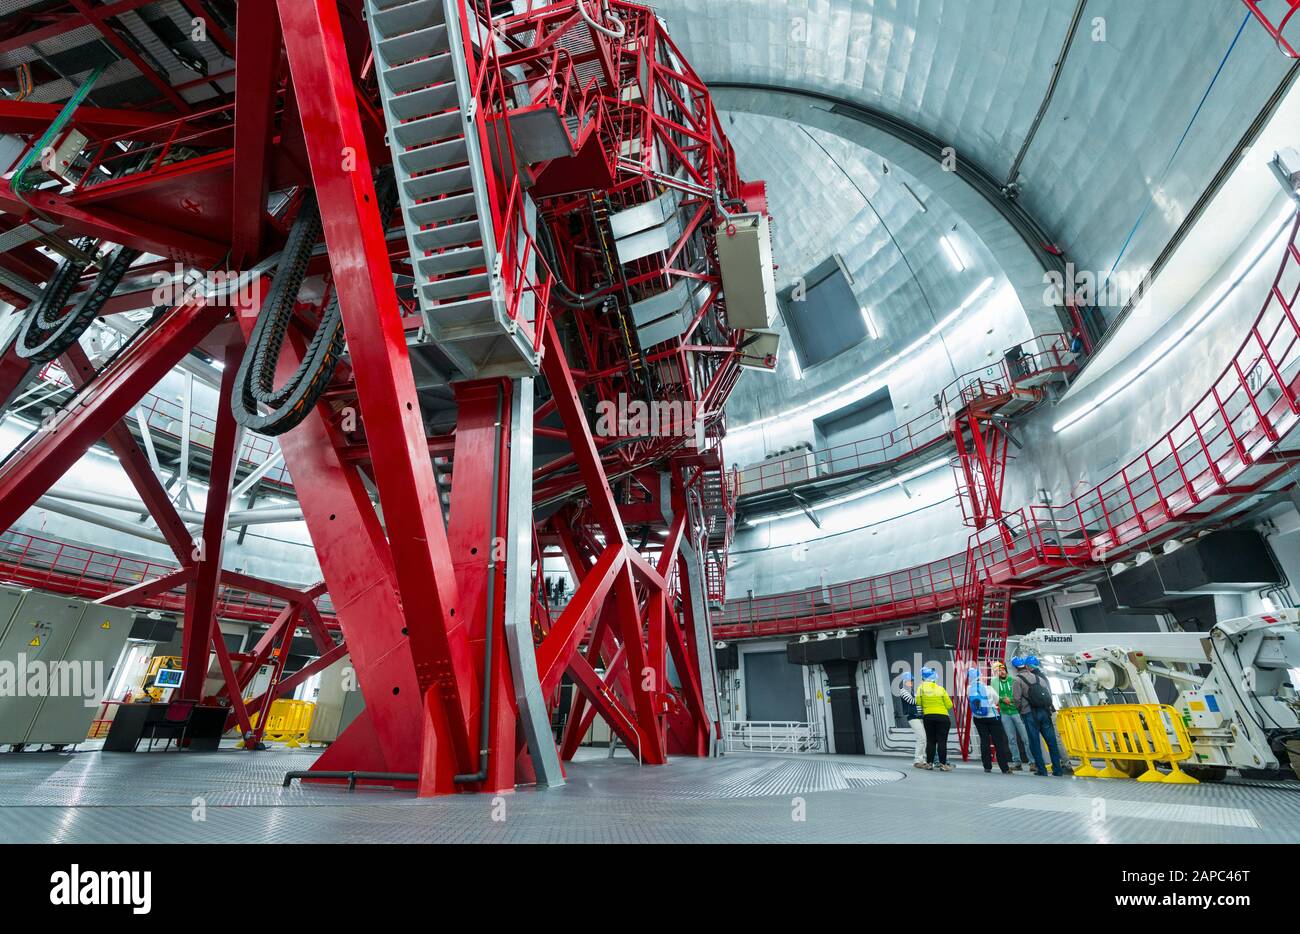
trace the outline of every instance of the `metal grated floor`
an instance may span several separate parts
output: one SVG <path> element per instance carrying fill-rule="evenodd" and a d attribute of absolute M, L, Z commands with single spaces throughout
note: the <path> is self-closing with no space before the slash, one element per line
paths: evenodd
<path fill-rule="evenodd" d="M 904 760 L 839 756 L 732 756 L 718 760 L 676 760 L 665 768 L 639 767 L 624 751 L 611 760 L 600 750 L 584 750 L 568 769 L 568 785 L 547 791 L 528 789 L 498 797 L 472 795 L 423 800 L 406 791 L 280 786 L 284 771 L 306 768 L 318 752 L 278 750 L 252 754 L 231 749 L 209 754 L 0 754 L 0 842 L 628 842 L 786 842 L 999 841 L 1011 830 L 1019 840 L 1048 842 L 1300 842 L 1300 796 L 1287 786 L 1233 785 L 1164 786 L 1115 781 L 986 774 L 975 764 L 950 773 L 913 771 Z"/>

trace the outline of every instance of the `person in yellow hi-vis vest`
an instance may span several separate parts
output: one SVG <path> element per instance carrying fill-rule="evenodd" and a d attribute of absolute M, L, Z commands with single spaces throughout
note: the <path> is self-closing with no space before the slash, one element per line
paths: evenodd
<path fill-rule="evenodd" d="M 926 736 L 926 757 L 925 768 L 933 769 L 936 762 L 940 771 L 950 771 L 954 768 L 948 764 L 947 757 L 948 737 L 951 725 L 950 712 L 954 704 L 946 689 L 938 683 L 936 670 L 930 666 L 921 669 L 922 682 L 915 697 L 921 710 Z"/>

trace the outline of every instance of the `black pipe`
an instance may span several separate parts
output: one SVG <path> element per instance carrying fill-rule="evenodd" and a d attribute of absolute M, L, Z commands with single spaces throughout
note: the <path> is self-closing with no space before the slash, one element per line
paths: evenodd
<path fill-rule="evenodd" d="M 379 772 L 357 771 L 290 771 L 285 774 L 282 787 L 290 787 L 292 780 L 297 779 L 347 779 L 349 791 L 354 790 L 358 780 L 418 782 L 420 775 L 413 773 Z"/>
<path fill-rule="evenodd" d="M 498 523 L 499 483 L 503 406 L 502 391 L 498 383 L 496 414 L 496 431 L 494 437 L 493 476 L 490 488 L 492 493 L 488 548 L 488 574 L 486 591 L 484 665 L 482 679 L 480 721 L 480 746 L 479 769 L 474 773 L 454 775 L 452 780 L 457 784 L 471 784 L 483 782 L 488 777 L 489 761 L 489 743 L 494 645 L 494 628 L 496 559 L 494 541 Z"/>

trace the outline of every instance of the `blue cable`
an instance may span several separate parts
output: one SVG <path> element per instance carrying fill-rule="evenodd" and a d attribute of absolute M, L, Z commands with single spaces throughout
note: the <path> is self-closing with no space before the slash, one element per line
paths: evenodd
<path fill-rule="evenodd" d="M 1228 59 L 1231 54 L 1251 17 L 1252 13 L 1248 11 L 1223 57 L 1172 153 L 1156 185 L 1150 193 L 1146 203 L 1129 233 L 1101 289 L 1101 293 L 1105 294 L 1109 283 L 1141 224 L 1154 201 L 1154 189 L 1163 183 L 1202 108 L 1224 68 Z"/>

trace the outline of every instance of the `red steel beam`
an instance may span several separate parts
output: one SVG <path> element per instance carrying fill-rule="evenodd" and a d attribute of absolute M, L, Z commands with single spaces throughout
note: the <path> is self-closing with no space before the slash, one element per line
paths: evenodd
<path fill-rule="evenodd" d="M 99 604 L 117 607 L 127 607 L 139 604 L 152 598 L 189 584 L 194 576 L 193 568 L 185 567 L 169 574 L 119 590 L 95 601 Z"/>
<path fill-rule="evenodd" d="M 358 470 L 340 456 L 347 444 L 328 405 L 319 405 L 296 428 L 279 437 L 279 442 L 346 644 L 370 715 L 358 718 L 317 762 L 314 768 L 412 773 L 418 770 L 421 735 L 422 706 L 388 541 Z M 286 380 L 302 360 L 306 344 L 301 335 L 291 329 L 278 365 L 277 379 Z M 257 317 L 246 312 L 239 314 L 240 328 L 247 337 Z"/>
<path fill-rule="evenodd" d="M 207 498 L 201 537 L 197 545 L 195 579 L 187 589 L 183 645 L 184 676 L 178 693 L 181 700 L 202 700 L 208 668 L 208 645 L 214 641 L 222 642 L 216 614 L 222 575 L 221 569 L 235 468 L 241 431 L 228 404 L 222 404 L 218 410 L 208 480 Z M 227 400 L 233 396 L 244 344 L 236 332 L 232 332 L 232 342 L 225 347 L 220 399 Z"/>
<path fill-rule="evenodd" d="M 141 399 L 197 345 L 227 313 L 226 309 L 189 304 L 172 309 L 100 372 L 92 384 L 76 398 L 65 414 L 18 452 L 0 470 L 0 529 L 7 529 Z"/>
<path fill-rule="evenodd" d="M 178 512 L 148 460 L 123 421 L 118 421 L 107 430 L 103 438 L 118 458 L 121 465 L 178 561 L 184 566 L 192 564 L 193 536 Z M 80 343 L 75 343 L 64 353 L 61 363 L 73 386 L 79 390 L 94 378 L 95 371 Z"/>
<path fill-rule="evenodd" d="M 238 25 L 237 34 L 239 67 L 236 71 L 235 104 L 235 161 L 233 173 L 233 222 L 231 255 L 233 264 L 238 267 L 248 259 L 259 259 L 269 180 L 269 151 L 281 53 L 280 26 L 275 7 L 269 3 L 240 4 L 237 9 Z"/>
<path fill-rule="evenodd" d="M 430 761 L 429 736 L 447 737 L 446 748 L 433 753 L 446 780 L 476 759 L 467 719 L 478 681 L 469 648 L 464 615 L 457 617 L 458 599 L 441 512 L 392 275 L 337 4 L 331 0 L 278 0 L 283 34 L 336 287 L 349 344 L 362 417 L 371 449 L 383 452 L 372 464 L 384 516 L 420 688 L 435 693 L 438 702 L 425 707 L 438 721 L 425 734 L 424 761 Z M 347 153 L 356 155 L 355 171 L 341 171 L 341 161 Z"/>

